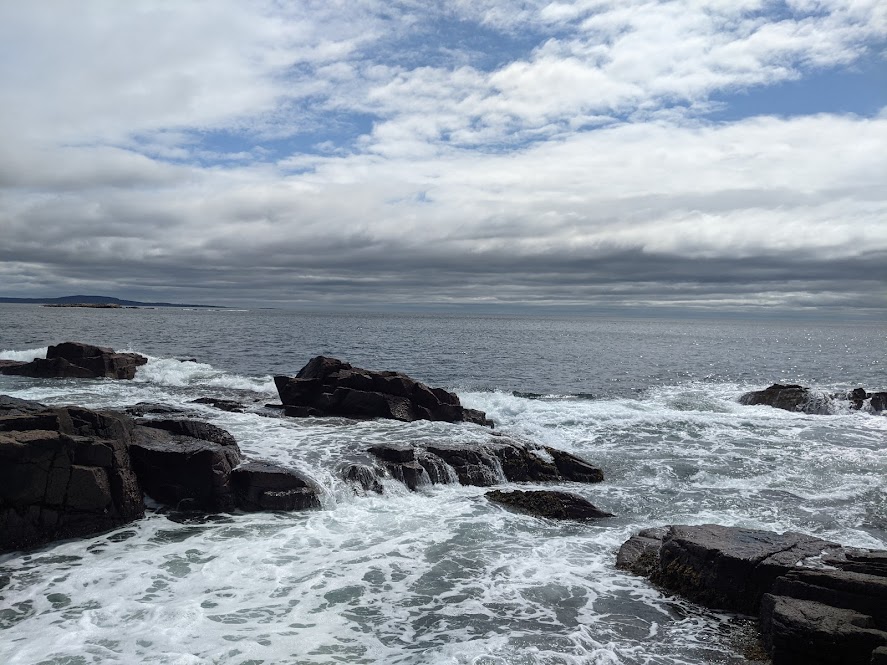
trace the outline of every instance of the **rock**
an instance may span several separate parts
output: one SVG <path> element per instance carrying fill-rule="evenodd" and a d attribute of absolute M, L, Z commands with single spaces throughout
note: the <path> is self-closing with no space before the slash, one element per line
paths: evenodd
<path fill-rule="evenodd" d="M 887 392 L 877 392 L 869 394 L 870 400 L 870 407 L 873 412 L 878 413 L 887 410 Z"/>
<path fill-rule="evenodd" d="M 137 366 L 147 363 L 147 358 L 133 353 L 116 353 L 112 349 L 74 342 L 66 342 L 49 347 L 45 359 L 37 358 L 28 363 L 0 364 L 0 373 L 38 378 L 96 378 L 133 379 Z"/>
<path fill-rule="evenodd" d="M 602 482 L 602 471 L 577 457 L 550 447 L 533 447 L 502 437 L 496 437 L 491 441 L 481 444 L 431 444 L 423 446 L 402 446 L 380 445 L 372 447 L 367 451 L 382 462 L 391 475 L 405 482 L 412 490 L 423 484 L 459 484 L 485 487 L 507 482 L 554 482 L 571 481 L 587 483 Z"/>
<path fill-rule="evenodd" d="M 16 368 L 21 367 L 28 364 L 27 362 L 23 361 L 8 360 L 4 359 L 0 359 L 0 374 L 13 374 L 15 371 L 10 371 L 4 372 L 4 369 L 13 370 Z"/>
<path fill-rule="evenodd" d="M 741 404 L 750 405 L 766 405 L 790 411 L 799 411 L 811 414 L 827 414 L 832 413 L 832 399 L 828 396 L 815 393 L 808 388 L 794 384 L 788 385 L 774 384 L 763 390 L 749 392 L 742 395 L 739 399 Z"/>
<path fill-rule="evenodd" d="M 644 529 L 633 536 L 621 546 L 616 558 L 616 567 L 623 570 L 627 570 L 637 575 L 649 577 L 659 565 L 659 550 L 668 529 L 664 527 Z"/>
<path fill-rule="evenodd" d="M 294 470 L 263 462 L 250 462 L 233 469 L 231 478 L 237 506 L 246 511 L 276 510 L 285 511 L 301 510 L 320 507 L 319 488 L 311 479 Z"/>
<path fill-rule="evenodd" d="M 5 432 L 0 434 L 0 551 L 35 547 L 58 539 L 89 535 L 112 529 L 144 515 L 141 487 L 132 471 L 125 441 L 73 434 L 72 420 L 61 409 L 53 413 L 37 413 L 18 421 L 19 430 L 10 419 L 5 422 Z M 55 429 L 35 429 L 41 425 L 48 425 Z"/>
<path fill-rule="evenodd" d="M 236 401 L 207 397 L 191 400 L 191 403 L 209 405 L 221 410 L 229 412 L 242 413 L 245 409 L 244 405 Z"/>
<path fill-rule="evenodd" d="M 319 356 L 310 360 L 298 373 L 296 377 L 278 376 L 273 377 L 286 414 L 298 417 L 315 416 L 341 416 L 353 418 L 389 418 L 407 422 L 421 419 L 471 423 L 493 426 L 481 411 L 463 409 L 456 395 L 439 388 L 431 388 L 401 373 L 371 371 L 354 367 L 335 358 Z"/>
<path fill-rule="evenodd" d="M 140 402 L 126 408 L 125 411 L 128 414 L 141 417 L 149 414 L 170 415 L 178 415 L 186 413 L 183 409 L 162 404 L 146 402 Z"/>
<path fill-rule="evenodd" d="M 617 566 L 645 575 L 664 587 L 710 607 L 759 614 L 761 630 L 775 665 L 815 664 L 824 665 L 868 665 L 880 658 L 873 650 L 887 644 L 887 578 L 884 574 L 887 551 L 870 551 L 847 548 L 804 534 L 771 532 L 711 525 L 671 526 L 661 530 L 647 530 L 633 537 L 623 545 L 617 558 Z"/>
<path fill-rule="evenodd" d="M 874 650 L 871 658 L 870 665 L 887 665 L 887 647 L 882 646 Z"/>
<path fill-rule="evenodd" d="M 533 491 L 526 491 L 516 490 L 508 492 L 494 490 L 486 493 L 486 497 L 490 500 L 510 507 L 519 511 L 542 517 L 557 519 L 580 519 L 614 517 L 611 513 L 601 510 L 583 498 L 567 492 L 541 490 Z"/>
<path fill-rule="evenodd" d="M 230 434 L 214 426 L 196 421 L 147 421 L 135 428 L 129 450 L 133 466 L 146 493 L 153 499 L 181 510 L 201 510 L 215 512 L 225 512 L 233 510 L 236 504 L 230 473 L 241 461 L 240 450 Z"/>
<path fill-rule="evenodd" d="M 347 464 L 340 470 L 340 474 L 345 481 L 351 483 L 354 488 L 356 493 L 365 495 L 367 492 L 371 492 L 382 495 L 383 489 L 377 470 L 366 464 Z"/>
<path fill-rule="evenodd" d="M 766 594 L 761 601 L 761 618 L 764 640 L 772 656 L 774 665 L 807 665 L 811 663 L 843 665 L 869 665 L 874 662 L 873 651 L 887 644 L 887 633 L 876 628 L 871 617 L 851 609 L 839 608 L 813 601 Z"/>

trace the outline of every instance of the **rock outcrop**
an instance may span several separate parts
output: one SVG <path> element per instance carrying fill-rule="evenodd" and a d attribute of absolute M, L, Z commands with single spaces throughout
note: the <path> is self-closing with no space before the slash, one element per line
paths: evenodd
<path fill-rule="evenodd" d="M 812 663 L 823 665 L 869 665 L 880 657 L 875 651 L 887 645 L 887 552 L 846 549 L 832 542 L 799 533 L 778 533 L 713 525 L 675 526 L 643 531 L 625 543 L 617 556 L 617 566 L 648 577 L 655 583 L 709 607 L 758 615 L 764 640 L 775 665 L 798 665 Z"/>
<path fill-rule="evenodd" d="M 126 442 L 117 434 L 123 434 L 126 428 L 111 415 L 74 408 L 49 408 L 37 403 L 3 397 L 0 401 L 0 551 L 34 547 L 59 539 L 89 535 L 116 527 L 143 516 L 144 510 L 141 488 L 131 468 Z"/>
<path fill-rule="evenodd" d="M 0 373 L 37 378 L 96 378 L 129 379 L 134 378 L 137 367 L 146 363 L 148 359 L 136 353 L 117 353 L 112 349 L 74 342 L 65 342 L 48 348 L 46 358 L 36 358 L 30 362 L 8 361 L 0 365 Z"/>
<path fill-rule="evenodd" d="M 505 482 L 553 482 L 572 481 L 586 483 L 602 482 L 604 472 L 574 455 L 549 447 L 535 447 L 502 437 L 494 437 L 484 444 L 432 444 L 409 446 L 381 445 L 370 447 L 367 451 L 376 458 L 390 475 L 414 490 L 420 486 L 435 484 L 456 484 L 487 487 Z"/>
<path fill-rule="evenodd" d="M 836 413 L 836 402 L 849 402 L 850 408 L 856 410 L 865 409 L 877 414 L 887 409 L 887 392 L 867 392 L 863 387 L 840 393 L 828 394 L 795 384 L 786 385 L 774 384 L 762 390 L 745 393 L 739 399 L 740 403 L 747 405 L 765 405 L 790 411 L 796 411 L 810 414 L 823 415 Z"/>
<path fill-rule="evenodd" d="M 486 497 L 491 501 L 501 504 L 518 511 L 541 517 L 556 519 L 584 519 L 613 517 L 613 514 L 601 510 L 585 499 L 577 495 L 565 492 L 546 490 L 539 490 L 529 491 L 515 490 L 507 492 L 499 490 L 494 490 L 486 493 Z"/>
<path fill-rule="evenodd" d="M 34 547 L 59 539 L 100 533 L 144 516 L 143 492 L 156 501 L 179 510 L 219 511 L 244 510 L 300 510 L 319 506 L 319 489 L 314 482 L 296 471 L 257 461 L 238 467 L 242 457 L 236 442 L 228 432 L 211 424 L 194 420 L 136 420 L 121 412 L 92 410 L 74 406 L 52 407 L 31 401 L 0 395 L 0 551 Z"/>
<path fill-rule="evenodd" d="M 358 368 L 334 358 L 319 356 L 310 360 L 298 373 L 296 377 L 275 376 L 274 380 L 286 415 L 299 417 L 312 416 L 341 416 L 355 418 L 386 418 L 412 422 L 419 419 L 455 422 L 465 421 L 483 425 L 492 425 L 483 412 L 464 408 L 456 395 L 440 388 L 432 388 L 401 373 L 386 371 L 378 372 Z"/>

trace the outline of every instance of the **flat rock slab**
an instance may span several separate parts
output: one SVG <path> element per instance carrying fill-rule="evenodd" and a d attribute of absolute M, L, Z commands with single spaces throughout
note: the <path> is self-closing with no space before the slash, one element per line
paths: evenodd
<path fill-rule="evenodd" d="M 265 462 L 248 462 L 232 470 L 232 482 L 238 507 L 247 511 L 275 510 L 286 511 L 302 510 L 321 507 L 319 498 L 320 490 L 318 485 L 311 479 L 298 471 Z"/>
<path fill-rule="evenodd" d="M 507 506 L 521 512 L 541 517 L 556 519 L 585 519 L 611 517 L 615 516 L 598 508 L 582 497 L 566 492 L 542 490 L 530 491 L 514 490 L 509 492 L 494 490 L 486 493 L 486 497 L 491 501 Z"/>

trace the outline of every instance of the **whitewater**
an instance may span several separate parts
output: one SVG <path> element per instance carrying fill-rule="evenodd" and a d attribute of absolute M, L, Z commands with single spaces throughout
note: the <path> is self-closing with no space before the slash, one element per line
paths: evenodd
<path fill-rule="evenodd" d="M 643 579 L 615 569 L 615 551 L 640 528 L 673 523 L 708 523 L 805 532 L 853 546 L 887 548 L 887 419 L 834 399 L 828 415 L 809 415 L 737 403 L 741 394 L 776 381 L 809 384 L 824 395 L 855 387 L 885 389 L 885 326 L 876 324 L 800 324 L 796 322 L 666 321 L 200 311 L 76 310 L 3 305 L 0 309 L 0 358 L 27 360 L 68 338 L 148 355 L 133 381 L 42 380 L 0 376 L 0 393 L 55 404 L 119 409 L 145 401 L 179 407 L 234 434 L 246 458 L 269 460 L 307 472 L 323 487 L 322 510 L 299 513 L 237 513 L 190 520 L 153 506 L 145 519 L 108 533 L 0 556 L 0 662 L 12 665 L 76 665 L 92 663 L 237 664 L 399 663 L 518 664 L 681 664 L 745 662 L 735 638 L 745 619 L 664 595 Z M 483 487 L 430 486 L 413 493 L 391 480 L 382 495 L 359 496 L 338 477 L 338 467 L 376 443 L 485 442 L 490 431 L 470 424 L 283 418 L 263 405 L 277 401 L 272 374 L 294 374 L 311 356 L 322 353 L 370 368 L 402 370 L 425 382 L 456 391 L 465 406 L 486 411 L 498 433 L 571 451 L 605 470 L 603 484 L 552 486 L 581 495 L 617 517 L 591 522 L 560 523 L 510 512 L 486 501 Z M 230 413 L 191 401 L 202 396 L 238 400 L 246 412 Z"/>

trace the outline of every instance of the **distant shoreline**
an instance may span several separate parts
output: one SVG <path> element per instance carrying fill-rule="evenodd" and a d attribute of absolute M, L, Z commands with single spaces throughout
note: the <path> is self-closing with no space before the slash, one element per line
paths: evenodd
<path fill-rule="evenodd" d="M 22 298 L 0 297 L 0 304 L 37 304 L 46 306 L 65 307 L 110 308 L 109 309 L 134 307 L 141 308 L 171 307 L 190 308 L 203 308 L 224 309 L 224 307 L 210 305 L 157 302 L 146 302 L 126 300 L 105 296 L 96 296 L 76 295 L 51 298 Z"/>

